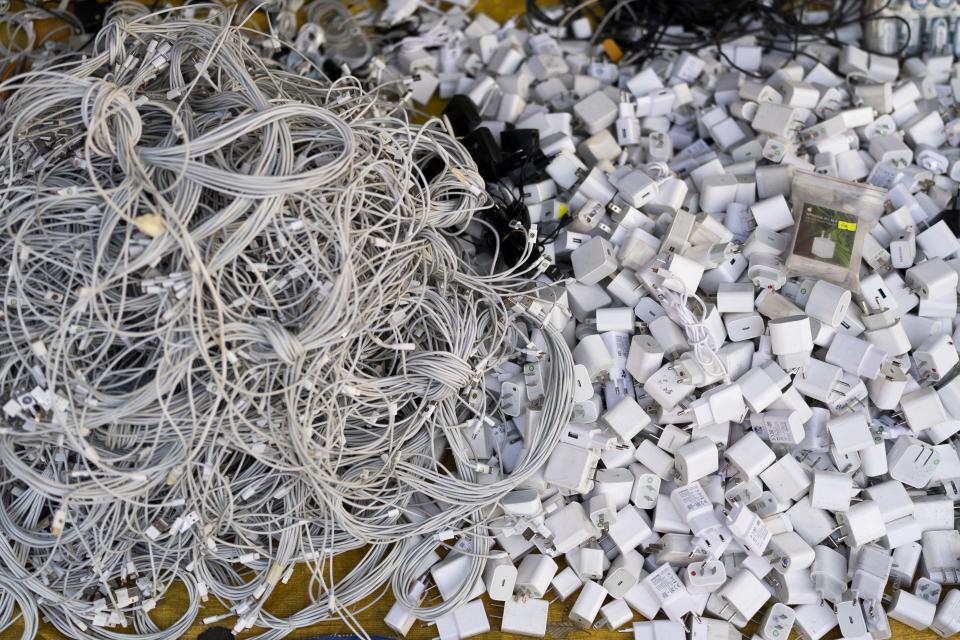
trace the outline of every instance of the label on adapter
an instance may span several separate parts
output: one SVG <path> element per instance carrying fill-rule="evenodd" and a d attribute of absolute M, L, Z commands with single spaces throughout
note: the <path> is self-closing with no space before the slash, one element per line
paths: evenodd
<path fill-rule="evenodd" d="M 649 575 L 645 580 L 654 591 L 660 601 L 663 602 L 667 600 L 674 594 L 680 591 L 684 588 L 682 583 L 674 571 L 670 566 L 665 564 Z"/>
<path fill-rule="evenodd" d="M 743 543 L 745 547 L 757 554 L 761 554 L 771 539 L 771 534 L 768 528 L 763 521 L 757 518 L 745 536 Z"/>
<path fill-rule="evenodd" d="M 706 509 L 712 509 L 712 505 L 708 499 L 701 485 L 697 481 L 690 484 L 674 490 L 676 494 L 688 513 L 694 513 Z"/>
<path fill-rule="evenodd" d="M 763 429 L 769 441 L 776 444 L 796 444 L 790 424 L 788 415 L 781 416 L 768 414 L 763 416 Z"/>

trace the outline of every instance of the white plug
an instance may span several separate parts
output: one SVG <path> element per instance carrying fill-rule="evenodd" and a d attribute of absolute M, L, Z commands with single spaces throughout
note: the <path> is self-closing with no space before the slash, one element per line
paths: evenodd
<path fill-rule="evenodd" d="M 510 598 L 504 603 L 500 629 L 501 633 L 511 633 L 524 636 L 541 638 L 545 637 L 550 604 L 547 600 L 532 598 Z"/>

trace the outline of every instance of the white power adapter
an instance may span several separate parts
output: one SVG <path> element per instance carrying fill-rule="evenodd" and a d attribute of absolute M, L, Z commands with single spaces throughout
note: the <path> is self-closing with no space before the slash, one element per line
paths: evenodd
<path fill-rule="evenodd" d="M 901 436 L 896 442 L 887 455 L 890 477 L 908 486 L 916 488 L 925 488 L 934 475 L 941 457 L 933 447 L 913 437 Z"/>
<path fill-rule="evenodd" d="M 658 536 L 652 529 L 646 513 L 640 511 L 631 504 L 618 511 L 616 522 L 608 529 L 607 536 L 621 553 L 625 553 L 643 545 L 651 543 Z"/>
<path fill-rule="evenodd" d="M 793 370 L 802 368 L 810 359 L 810 355 L 814 345 L 809 317 L 805 316 L 790 316 L 771 320 L 768 324 L 771 340 L 772 353 L 777 356 L 780 366 L 786 370 Z"/>
<path fill-rule="evenodd" d="M 518 594 L 533 598 L 542 598 L 545 594 L 558 570 L 558 565 L 552 558 L 539 554 L 530 554 L 524 557 L 517 569 L 517 574 L 515 578 L 515 587 Z"/>
<path fill-rule="evenodd" d="M 708 438 L 703 438 L 694 439 L 678 448 L 674 456 L 674 462 L 678 482 L 683 485 L 688 484 L 705 477 L 717 471 L 719 467 L 719 455 L 716 444 Z"/>
<path fill-rule="evenodd" d="M 837 512 L 849 510 L 853 488 L 852 478 L 846 474 L 827 470 L 815 469 L 813 477 L 813 481 L 810 493 L 811 507 Z"/>
<path fill-rule="evenodd" d="M 565 600 L 582 587 L 583 582 L 572 567 L 568 566 L 554 576 L 551 582 L 551 586 L 561 601 Z"/>
<path fill-rule="evenodd" d="M 923 550 L 922 563 L 924 575 L 938 583 L 947 584 L 960 584 L 960 532 L 953 530 L 939 530 L 925 531 L 922 535 L 922 546 Z"/>
<path fill-rule="evenodd" d="M 826 601 L 814 604 L 803 604 L 795 607 L 795 619 L 794 628 L 802 638 L 806 638 L 810 640 L 818 640 L 824 636 L 831 630 L 839 624 L 835 611 Z"/>
<path fill-rule="evenodd" d="M 622 199 L 633 207 L 640 208 L 656 196 L 658 189 L 658 184 L 656 180 L 646 173 L 640 170 L 634 170 L 619 179 L 617 183 L 618 194 Z"/>
<path fill-rule="evenodd" d="M 399 602 L 395 602 L 391 607 L 384 619 L 384 624 L 389 628 L 397 633 L 402 637 L 406 636 L 412 628 L 417 619 L 413 612 Z M 409 597 L 415 601 L 421 601 L 425 592 L 426 584 L 423 580 L 416 582 L 411 590 Z"/>
<path fill-rule="evenodd" d="M 591 380 L 595 380 L 607 376 L 614 363 L 611 355 L 601 337 L 596 334 L 585 336 L 572 351 L 574 362 L 585 367 Z"/>
<path fill-rule="evenodd" d="M 745 504 L 739 503 L 732 508 L 726 518 L 728 528 L 736 540 L 748 551 L 757 555 L 763 555 L 772 536 L 769 529 L 763 520 L 749 509 Z"/>
<path fill-rule="evenodd" d="M 933 622 L 936 615 L 936 605 L 903 590 L 896 590 L 891 597 L 887 610 L 887 615 L 892 618 L 901 622 L 914 629 L 921 630 L 928 628 Z"/>
<path fill-rule="evenodd" d="M 487 592 L 491 600 L 500 601 L 505 601 L 512 599 L 518 573 L 517 568 L 505 554 L 490 557 L 483 572 L 483 577 Z"/>
<path fill-rule="evenodd" d="M 678 621 L 664 620 L 653 620 L 654 621 L 633 622 L 633 640 L 687 640 L 687 633 L 683 623 Z"/>
<path fill-rule="evenodd" d="M 874 501 L 866 500 L 854 504 L 844 513 L 838 513 L 836 516 L 846 539 L 853 546 L 857 547 L 881 539 L 886 533 L 886 529 L 879 506 Z"/>
<path fill-rule="evenodd" d="M 931 258 L 908 269 L 905 274 L 905 281 L 911 288 L 923 298 L 936 298 L 948 293 L 955 293 L 958 281 L 958 272 L 953 269 L 941 258 Z"/>
<path fill-rule="evenodd" d="M 830 434 L 833 445 L 840 454 L 845 454 L 860 451 L 874 444 L 874 439 L 869 427 L 868 417 L 862 410 L 834 417 L 827 421 L 827 429 Z"/>
<path fill-rule="evenodd" d="M 722 313 L 749 313 L 754 311 L 754 294 L 755 290 L 752 283 L 724 282 L 718 285 L 716 296 L 716 308 Z"/>
<path fill-rule="evenodd" d="M 727 581 L 727 574 L 723 563 L 718 560 L 706 560 L 689 563 L 682 571 L 683 580 L 688 592 L 692 595 L 711 593 L 720 588 Z"/>
<path fill-rule="evenodd" d="M 648 575 L 641 583 L 654 594 L 664 612 L 671 621 L 678 622 L 687 614 L 692 611 L 693 602 L 683 583 L 669 564 L 663 564 Z"/>
<path fill-rule="evenodd" d="M 626 365 L 626 369 L 637 382 L 642 384 L 646 382 L 649 377 L 660 368 L 664 357 L 664 350 L 652 335 L 645 334 L 639 334 L 632 337 Z"/>
<path fill-rule="evenodd" d="M 611 630 L 616 630 L 630 622 L 634 616 L 632 611 L 627 603 L 621 599 L 615 599 L 601 607 L 600 612 L 600 617 L 594 625 L 595 630 L 605 626 Z"/>
<path fill-rule="evenodd" d="M 934 619 L 931 625 L 932 630 L 942 637 L 947 638 L 960 632 L 960 589 L 952 589 L 946 593 L 936 612 Z"/>
<path fill-rule="evenodd" d="M 790 500 L 795 500 L 807 492 L 811 483 L 810 474 L 790 455 L 785 455 L 759 475 L 760 478 L 777 500 L 781 502 L 786 502 Z"/>
<path fill-rule="evenodd" d="M 713 506 L 700 484 L 695 482 L 673 490 L 670 495 L 671 501 L 678 514 L 686 523 L 694 535 L 694 542 L 697 549 L 701 549 L 712 559 L 719 558 L 729 545 L 732 540 L 732 536 L 727 529 L 723 519 L 716 514 Z"/>
<path fill-rule="evenodd" d="M 863 377 L 873 380 L 880 376 L 884 361 L 888 358 L 888 354 L 870 343 L 845 333 L 837 333 L 831 344 L 823 360 L 859 377 Z"/>
<path fill-rule="evenodd" d="M 763 412 L 768 406 L 782 395 L 782 390 L 789 381 L 789 376 L 778 366 L 771 362 L 762 367 L 750 369 L 737 381 L 740 386 L 744 400 L 752 412 L 759 413 Z"/>
<path fill-rule="evenodd" d="M 571 502 L 546 518 L 544 525 L 550 532 L 552 536 L 550 540 L 553 550 L 557 554 L 562 554 L 567 552 L 593 537 L 599 537 L 600 534 L 589 520 L 581 504 L 577 502 Z M 517 590 L 521 588 L 520 577 L 518 575 Z"/>
<path fill-rule="evenodd" d="M 960 361 L 956 346 L 951 336 L 943 334 L 932 335 L 915 348 L 913 354 L 913 359 L 922 380 L 938 381 L 952 370 Z M 949 295 L 955 298 L 956 293 L 952 292 Z"/>
<path fill-rule="evenodd" d="M 564 442 L 559 442 L 551 454 L 544 472 L 544 476 L 547 482 L 563 489 L 579 493 L 585 493 L 590 491 L 594 485 L 593 477 L 600 459 L 599 450 L 588 448 Z"/>
<path fill-rule="evenodd" d="M 589 628 L 594 622 L 608 594 L 604 588 L 599 584 L 593 581 L 587 580 L 584 584 L 579 595 L 575 601 L 569 613 L 569 618 L 578 626 L 582 628 Z"/>
<path fill-rule="evenodd" d="M 793 627 L 796 615 L 792 608 L 780 602 L 776 602 L 768 608 L 760 622 L 758 630 L 758 634 L 762 640 L 784 640 L 788 638 Z"/>
<path fill-rule="evenodd" d="M 798 411 L 789 410 L 768 410 L 761 414 L 755 414 L 750 416 L 750 425 L 755 433 L 765 440 L 776 445 L 797 446 L 803 439 L 805 434 L 802 414 Z"/>
<path fill-rule="evenodd" d="M 643 566 L 644 558 L 640 553 L 634 550 L 629 550 L 618 555 L 611 563 L 602 585 L 613 598 L 623 598 L 626 593 L 637 584 L 644 574 Z"/>
<path fill-rule="evenodd" d="M 776 457 L 773 451 L 753 431 L 748 431 L 738 440 L 728 447 L 724 453 L 724 457 L 733 468 L 742 476 L 749 479 L 757 478 L 763 471 L 776 461 Z"/>
<path fill-rule="evenodd" d="M 889 249 L 891 265 L 895 268 L 906 269 L 914 265 L 917 256 L 916 237 L 911 228 L 894 237 L 890 242 Z"/>
<path fill-rule="evenodd" d="M 653 509 L 656 505 L 662 480 L 657 474 L 653 473 L 648 469 L 639 463 L 634 463 L 629 466 L 629 469 L 634 478 L 634 481 L 630 496 L 630 503 L 640 509 Z"/>
<path fill-rule="evenodd" d="M 791 531 L 772 536 L 769 545 L 766 558 L 777 572 L 784 573 L 791 571 L 800 571 L 808 568 L 814 563 L 815 553 L 812 547 L 808 544 L 795 532 Z"/>
<path fill-rule="evenodd" d="M 645 429 L 651 422 L 649 415 L 633 398 L 627 396 L 601 416 L 601 423 L 611 429 L 623 443 L 629 442 L 636 435 Z"/>
<path fill-rule="evenodd" d="M 667 452 L 648 440 L 643 440 L 636 446 L 635 459 L 663 480 L 670 481 L 676 476 L 674 458 Z"/>
<path fill-rule="evenodd" d="M 794 225 L 794 221 L 789 206 L 782 194 L 756 202 L 750 206 L 750 211 L 756 220 L 757 226 L 775 231 L 781 231 Z"/>
<path fill-rule="evenodd" d="M 860 598 L 868 600 L 881 598 L 889 578 L 893 562 L 890 552 L 874 544 L 867 544 L 858 550 L 854 564 L 851 588 Z"/>
<path fill-rule="evenodd" d="M 730 609 L 744 620 L 751 620 L 770 598 L 771 594 L 764 585 L 753 573 L 746 569 L 741 569 L 726 582 L 716 593 L 723 605 L 722 611 L 726 612 Z M 720 617 L 727 617 L 725 614 Z"/>
<path fill-rule="evenodd" d="M 545 638 L 548 615 L 549 601 L 535 598 L 511 598 L 506 601 L 503 608 L 500 631 L 504 633 L 511 633 L 524 636 L 540 638 Z"/>
<path fill-rule="evenodd" d="M 575 276 L 580 283 L 588 285 L 599 283 L 602 279 L 614 273 L 618 267 L 618 263 L 613 251 L 612 245 L 603 237 L 595 236 L 573 251 L 570 256 Z"/>

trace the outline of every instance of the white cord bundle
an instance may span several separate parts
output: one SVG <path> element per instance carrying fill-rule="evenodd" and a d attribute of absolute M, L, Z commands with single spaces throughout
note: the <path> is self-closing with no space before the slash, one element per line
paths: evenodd
<path fill-rule="evenodd" d="M 484 376 L 511 359 L 522 359 L 523 333 L 505 299 L 527 287 L 519 269 L 481 277 L 470 267 L 460 234 L 488 201 L 470 155 L 434 120 L 417 127 L 351 78 L 325 84 L 268 68 L 223 10 L 190 20 L 178 10 L 159 15 L 116 14 L 98 35 L 91 55 L 4 82 L 0 189 L 5 215 L 0 247 L 3 296 L 0 396 L 6 415 L 0 426 L 0 627 L 9 622 L 14 601 L 28 620 L 26 638 L 35 633 L 38 606 L 60 632 L 73 637 L 121 637 L 107 627 L 124 626 L 123 637 L 178 638 L 190 626 L 208 592 L 225 603 L 238 618 L 236 629 L 263 626 L 269 639 L 337 615 L 356 628 L 348 608 L 391 580 L 403 598 L 420 554 L 452 529 L 473 547 L 476 576 L 491 542 L 483 524 L 493 504 L 544 464 L 570 412 L 572 359 L 560 335 L 544 326 L 546 385 L 541 421 L 524 432 L 524 453 L 512 473 L 494 473 L 480 483 L 465 429 L 478 419 L 503 420 L 495 398 L 485 391 Z M 273 587 L 303 561 L 313 567 L 312 604 L 284 620 L 261 610 Z M 145 614 L 177 579 L 187 585 L 191 606 L 174 626 L 161 630 Z M 333 580 L 332 556 L 367 545 L 364 559 L 344 578 Z M 417 613 L 430 620 L 466 597 L 469 579 L 460 598 Z M 440 459 L 449 445 L 453 469 Z"/>

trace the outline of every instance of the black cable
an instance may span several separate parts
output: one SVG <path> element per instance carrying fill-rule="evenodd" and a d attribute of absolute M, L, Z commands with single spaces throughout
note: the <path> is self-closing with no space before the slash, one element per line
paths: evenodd
<path fill-rule="evenodd" d="M 604 16 L 593 38 L 595 42 L 611 37 L 635 61 L 642 62 L 664 50 L 696 50 L 713 47 L 735 69 L 755 77 L 753 72 L 739 68 L 720 50 L 723 44 L 748 36 L 755 37 L 759 45 L 800 55 L 802 46 L 814 40 L 837 46 L 848 44 L 836 38 L 837 31 L 857 23 L 892 20 L 900 24 L 908 36 L 899 50 L 890 55 L 900 55 L 909 43 L 909 24 L 902 17 L 882 15 L 893 0 L 888 0 L 878 8 L 871 8 L 869 0 L 837 0 L 830 11 L 821 11 L 819 0 L 684 0 L 604 0 L 579 8 L 581 3 L 564 0 L 567 13 L 557 17 L 548 16 L 535 0 L 526 0 L 527 17 L 531 27 L 556 26 L 594 11 Z M 808 16 L 814 11 L 824 19 L 815 22 L 808 21 Z"/>

